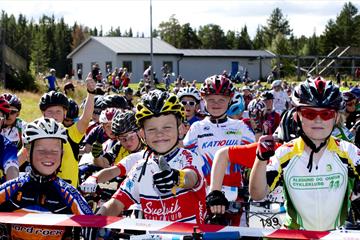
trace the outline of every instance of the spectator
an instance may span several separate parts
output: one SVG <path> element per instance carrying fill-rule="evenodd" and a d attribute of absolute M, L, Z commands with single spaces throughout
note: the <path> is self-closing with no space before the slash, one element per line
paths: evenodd
<path fill-rule="evenodd" d="M 50 75 L 47 76 L 43 78 L 44 81 L 46 85 L 47 83 L 48 88 L 48 92 L 53 91 L 55 91 L 59 86 L 57 82 L 55 74 L 56 74 L 56 70 L 54 69 L 50 69 Z M 46 84 L 46 80 L 48 81 Z"/>

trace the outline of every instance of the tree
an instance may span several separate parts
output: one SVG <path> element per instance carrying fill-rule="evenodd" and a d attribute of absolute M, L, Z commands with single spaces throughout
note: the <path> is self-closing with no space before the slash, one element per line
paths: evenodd
<path fill-rule="evenodd" d="M 291 34 L 292 33 L 292 29 L 290 29 L 289 21 L 285 18 L 284 17 L 282 12 L 280 8 L 275 8 L 272 12 L 268 20 L 267 21 L 267 26 L 263 27 L 263 29 L 265 37 L 265 41 L 268 47 L 269 46 L 270 46 L 272 42 L 280 32 L 285 38 Z"/>
<path fill-rule="evenodd" d="M 200 26 L 198 33 L 200 39 L 202 44 L 201 48 L 206 49 L 227 49 L 226 38 L 223 31 L 219 25 L 211 24 L 209 24 L 204 26 Z"/>
<path fill-rule="evenodd" d="M 158 27 L 158 31 L 161 39 L 174 46 L 175 47 L 179 48 L 180 46 L 180 42 L 181 26 L 178 20 L 176 19 L 174 14 L 170 16 L 169 20 L 165 22 L 161 22 Z"/>
<path fill-rule="evenodd" d="M 185 23 L 187 24 L 182 25 L 180 34 L 179 45 L 178 47 L 184 49 L 192 49 L 199 48 L 201 43 L 196 33 L 191 27 L 189 23 Z"/>
<path fill-rule="evenodd" d="M 47 46 L 45 37 L 41 32 L 37 32 L 34 37 L 33 40 L 31 50 L 31 58 L 30 69 L 31 71 L 34 75 L 40 72 L 45 72 L 48 68 L 49 59 L 48 57 Z"/>
<path fill-rule="evenodd" d="M 73 25 L 72 35 L 71 33 L 72 39 L 71 48 L 72 50 L 76 48 L 77 47 L 89 37 L 89 35 L 85 28 L 81 25 L 78 25 L 75 21 L 74 27 Z"/>
<path fill-rule="evenodd" d="M 228 32 L 226 34 L 226 44 L 228 49 L 236 49 L 238 48 L 237 43 L 236 35 L 234 31 L 228 30 Z"/>
<path fill-rule="evenodd" d="M 256 49 L 265 49 L 266 47 L 265 37 L 264 32 L 261 27 L 262 26 L 258 26 L 257 29 L 256 34 L 253 40 L 253 48 Z"/>
<path fill-rule="evenodd" d="M 252 42 L 249 35 L 247 30 L 247 26 L 245 25 L 241 30 L 240 35 L 238 35 L 237 40 L 237 48 L 240 49 L 253 49 Z"/>

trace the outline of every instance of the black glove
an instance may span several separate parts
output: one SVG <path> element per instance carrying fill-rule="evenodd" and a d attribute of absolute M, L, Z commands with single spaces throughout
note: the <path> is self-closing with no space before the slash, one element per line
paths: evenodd
<path fill-rule="evenodd" d="M 170 170 L 166 170 L 159 172 L 155 173 L 153 176 L 153 181 L 158 190 L 162 193 L 166 193 L 170 191 L 171 191 L 174 186 L 178 185 L 179 181 L 179 176 L 180 174 L 178 170 L 174 169 L 171 168 Z"/>
<path fill-rule="evenodd" d="M 101 154 L 103 149 L 102 148 L 102 144 L 101 144 L 97 142 L 93 144 L 92 149 L 92 154 L 94 158 L 98 158 Z"/>
<path fill-rule="evenodd" d="M 227 210 L 229 207 L 229 203 L 225 196 L 223 192 L 218 190 L 214 190 L 207 195 L 206 200 L 206 204 L 209 209 L 211 206 L 215 206 L 220 205 L 225 206 L 225 210 Z"/>
<path fill-rule="evenodd" d="M 264 135 L 260 137 L 258 141 L 258 145 L 257 147 L 256 154 L 259 160 L 264 161 L 268 161 L 275 153 L 275 143 L 274 139 L 272 135 Z"/>
<path fill-rule="evenodd" d="M 218 225 L 227 226 L 229 225 L 229 221 L 226 217 L 225 214 L 210 214 L 209 211 L 205 218 L 205 223 L 208 224 L 213 224 Z"/>

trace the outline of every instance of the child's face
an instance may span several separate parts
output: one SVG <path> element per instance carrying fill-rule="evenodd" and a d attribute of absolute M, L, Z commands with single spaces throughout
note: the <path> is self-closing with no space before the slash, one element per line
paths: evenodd
<path fill-rule="evenodd" d="M 330 135 L 338 117 L 338 115 L 335 110 L 328 109 L 324 108 L 320 108 L 302 107 L 297 113 L 300 117 L 301 122 L 304 133 L 313 141 L 323 141 L 326 137 Z"/>
<path fill-rule="evenodd" d="M 130 132 L 129 132 L 122 134 L 117 137 L 121 144 L 124 148 L 131 152 L 133 152 L 137 149 L 140 144 L 140 140 L 136 132 L 132 131 Z"/>
<path fill-rule="evenodd" d="M 209 95 L 204 97 L 205 103 L 206 108 L 210 115 L 215 117 L 219 117 L 225 113 L 227 111 L 229 104 L 231 98 L 229 96 L 215 95 Z"/>
<path fill-rule="evenodd" d="M 147 145 L 154 150 L 159 153 L 165 153 L 169 151 L 175 145 L 178 140 L 178 131 L 179 131 L 176 117 L 172 114 L 167 115 L 162 115 L 158 117 L 153 117 L 144 121 L 143 134 Z"/>
<path fill-rule="evenodd" d="M 184 105 L 185 109 L 186 118 L 189 119 L 191 119 L 195 114 L 198 107 L 198 105 L 193 97 L 187 96 L 185 96 L 181 98 L 181 103 Z"/>

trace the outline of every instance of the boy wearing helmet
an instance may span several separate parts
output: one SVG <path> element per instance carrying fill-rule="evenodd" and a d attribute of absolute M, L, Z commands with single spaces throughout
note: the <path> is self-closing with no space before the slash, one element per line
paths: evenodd
<path fill-rule="evenodd" d="M 299 85 L 293 93 L 292 100 L 296 108 L 295 118 L 298 124 L 300 137 L 280 147 L 274 152 L 274 140 L 272 136 L 268 135 L 260 137 L 255 162 L 251 172 L 249 189 L 251 196 L 254 200 L 261 200 L 281 182 L 283 183 L 286 211 L 286 218 L 284 222 L 285 227 L 292 229 L 299 229 L 323 231 L 332 230 L 344 224 L 350 205 L 350 196 L 359 179 L 360 162 L 357 148 L 351 143 L 332 137 L 331 133 L 339 119 L 339 112 L 343 107 L 343 99 L 338 87 L 320 77 L 313 80 L 309 79 Z"/>
<path fill-rule="evenodd" d="M 0 184 L 8 180 L 18 177 L 19 171 L 19 165 L 17 155 L 17 146 L 1 134 L 0 137 Z M 10 113 L 10 106 L 8 102 L 4 96 L 0 96 L 0 129 L 2 129 Z"/>
<path fill-rule="evenodd" d="M 137 106 L 136 120 L 141 128 L 140 132 L 141 136 L 145 139 L 148 150 L 144 155 L 144 159 L 137 162 L 128 175 L 117 192 L 113 196 L 113 198 L 104 204 L 99 211 L 99 214 L 104 215 L 116 216 L 136 202 L 141 204 L 145 219 L 203 223 L 206 211 L 205 202 L 205 184 L 201 174 L 197 167 L 198 157 L 189 151 L 178 147 L 179 137 L 182 130 L 182 122 L 185 119 L 184 108 L 175 95 L 166 92 L 152 91 L 142 99 L 142 100 Z"/>
<path fill-rule="evenodd" d="M 53 213 L 62 214 L 69 214 L 92 215 L 93 213 L 85 200 L 77 190 L 60 178 L 56 176 L 60 168 L 63 154 L 63 145 L 67 140 L 66 129 L 60 124 L 53 119 L 45 118 L 40 118 L 28 124 L 23 133 L 24 142 L 30 144 L 30 163 L 32 167 L 31 171 L 20 177 L 7 182 L 0 186 L 0 211 L 3 212 Z M 10 231 L 11 239 L 20 239 L 59 240 L 67 237 L 71 237 L 71 230 L 64 227 L 43 227 L 27 225 L 12 224 Z"/>
<path fill-rule="evenodd" d="M 78 145 L 84 136 L 87 128 L 92 117 L 94 106 L 94 97 L 96 93 L 95 85 L 95 81 L 88 77 L 86 80 L 86 86 L 88 92 L 85 105 L 84 110 L 78 121 L 67 129 L 68 141 L 64 146 L 63 162 L 61 166 L 61 170 L 58 175 L 65 180 L 71 181 L 71 184 L 76 187 L 78 186 L 78 156 L 77 154 L 79 146 Z M 69 107 L 69 101 L 67 97 L 60 92 L 51 91 L 51 92 L 46 93 L 41 97 L 39 105 L 41 111 L 44 117 L 55 119 L 58 123 L 63 123 L 64 120 Z"/>
<path fill-rule="evenodd" d="M 203 84 L 200 91 L 205 103 L 206 109 L 210 115 L 204 119 L 193 124 L 185 137 L 183 141 L 185 148 L 190 149 L 200 155 L 203 161 L 202 171 L 208 184 L 210 185 L 210 175 L 214 156 L 217 150 L 226 146 L 247 144 L 255 141 L 255 136 L 251 129 L 241 120 L 236 120 L 228 118 L 226 114 L 235 89 L 230 80 L 220 75 L 215 75 L 206 79 Z M 238 187 L 242 186 L 242 166 L 237 164 L 231 164 L 227 169 L 223 184 L 229 188 L 234 186 Z M 240 222 L 240 216 L 236 216 L 236 219 L 233 219 L 232 224 L 239 226 Z"/>
<path fill-rule="evenodd" d="M 180 101 L 183 105 L 185 109 L 186 121 L 189 125 L 190 126 L 195 122 L 199 121 L 201 119 L 195 115 L 199 109 L 199 104 L 201 99 L 200 94 L 200 92 L 194 87 L 184 87 L 186 88 L 182 88 L 178 91 L 177 95 Z"/>

